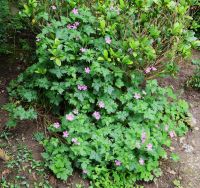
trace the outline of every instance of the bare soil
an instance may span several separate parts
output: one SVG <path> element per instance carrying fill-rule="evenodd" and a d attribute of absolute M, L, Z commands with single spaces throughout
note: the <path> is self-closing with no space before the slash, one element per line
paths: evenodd
<path fill-rule="evenodd" d="M 193 73 L 195 68 L 189 60 L 188 62 L 182 62 L 180 66 L 181 70 L 177 78 L 168 78 L 159 80 L 161 86 L 167 86 L 171 85 L 180 96 L 188 102 L 190 106 L 190 111 L 192 115 L 191 129 L 186 136 L 175 140 L 170 150 L 176 152 L 180 155 L 180 162 L 176 163 L 172 162 L 171 160 L 161 161 L 161 166 L 163 170 L 163 175 L 152 183 L 141 183 L 146 188 L 171 188 L 176 187 L 173 180 L 177 180 L 183 188 L 200 188 L 200 91 L 197 91 L 191 88 L 185 87 L 185 83 Z M 42 146 L 36 141 L 33 138 L 33 134 L 40 130 L 44 130 L 44 127 L 33 121 L 26 121 L 20 123 L 16 128 L 11 131 L 11 135 L 8 142 L 0 138 L 0 146 L 6 143 L 6 147 L 12 154 L 18 151 L 14 149 L 20 142 L 28 147 L 33 152 L 33 157 L 37 160 L 42 160 L 41 154 L 43 150 Z M 24 68 L 18 60 L 12 57 L 0 57 L 0 107 L 8 101 L 8 98 L 6 88 L 10 80 L 16 77 Z M 68 182 L 64 182 L 58 181 L 47 169 L 46 174 L 46 178 L 54 188 L 58 188 L 75 187 L 76 184 L 83 184 L 88 188 L 88 182 L 81 180 L 80 173 L 76 172 L 69 180 Z M 0 133 L 1 133 L 8 117 L 6 112 L 0 109 Z M 6 166 L 3 160 L 0 159 L 0 178 L 6 171 Z M 26 176 L 30 185 L 33 185 L 34 181 L 38 181 L 36 177 L 32 177 L 29 173 Z M 6 176 L 11 182 L 15 177 L 17 172 L 7 172 Z M 200 51 L 193 51 L 193 58 L 200 58 Z"/>

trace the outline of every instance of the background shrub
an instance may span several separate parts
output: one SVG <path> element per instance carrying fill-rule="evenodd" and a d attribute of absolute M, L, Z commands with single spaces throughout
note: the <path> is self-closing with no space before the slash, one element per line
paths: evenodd
<path fill-rule="evenodd" d="M 192 24 L 191 26 L 191 30 L 192 28 L 195 32 L 196 37 L 199 39 L 200 37 L 200 23 L 199 25 L 200 21 L 200 2 L 196 1 L 194 1 L 194 3 L 192 7 L 190 9 L 190 13 L 193 18 Z"/>
<path fill-rule="evenodd" d="M 177 64 L 176 59 L 179 59 L 180 56 L 187 57 L 191 56 L 191 47 L 199 46 L 199 42 L 195 41 L 194 32 L 188 30 L 192 19 L 189 15 L 189 9 L 191 5 L 197 4 L 197 1 L 192 0 L 172 1 L 160 1 L 162 0 L 155 1 L 151 0 L 145 1 L 126 1 L 122 0 L 113 2 L 108 0 L 101 3 L 101 1 L 89 1 L 86 3 L 80 0 L 72 1 L 56 1 L 53 3 L 50 1 L 40 1 L 32 0 L 27 3 L 23 12 L 22 11 L 22 16 L 31 18 L 31 22 L 35 24 L 35 26 L 40 28 L 49 23 L 53 19 L 60 20 L 62 16 L 70 16 L 70 12 L 74 7 L 83 6 L 81 5 L 88 6 L 99 22 L 99 26 L 98 28 L 102 35 L 108 35 L 113 37 L 117 42 L 121 40 L 120 47 L 116 46 L 117 54 L 115 58 L 126 63 L 131 64 L 135 68 L 148 68 L 148 65 L 154 64 L 158 69 L 157 75 L 170 73 L 173 74 L 177 71 Z"/>
<path fill-rule="evenodd" d="M 0 48 L 0 54 L 2 53 L 6 53 L 7 51 L 7 47 L 5 46 L 8 39 L 6 38 L 8 37 L 7 34 L 7 27 L 4 26 L 7 24 L 4 24 L 9 22 L 9 20 L 10 14 L 8 1 L 6 0 L 0 0 L 1 9 L 2 11 L 0 13 L 0 45 L 1 43 Z M 3 46 L 2 44 L 3 42 Z"/>

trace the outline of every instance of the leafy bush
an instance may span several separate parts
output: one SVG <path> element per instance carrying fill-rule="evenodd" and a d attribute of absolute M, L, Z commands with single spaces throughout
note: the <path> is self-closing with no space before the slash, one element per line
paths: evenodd
<path fill-rule="evenodd" d="M 22 16 L 31 18 L 31 22 L 38 26 L 42 27 L 48 24 L 53 19 L 60 20 L 64 16 L 70 17 L 70 11 L 75 7 L 82 6 L 82 4 L 89 7 L 98 22 L 98 30 L 103 35 L 109 35 L 118 42 L 119 46 L 117 53 L 115 56 L 116 60 L 120 56 L 119 61 L 123 61 L 130 64 L 137 68 L 139 67 L 148 68 L 148 64 L 155 64 L 159 69 L 158 74 L 163 74 L 163 69 L 165 73 L 172 73 L 176 72 L 176 67 L 175 58 L 181 55 L 188 58 L 191 54 L 190 50 L 192 46 L 194 47 L 199 45 L 199 42 L 195 41 L 194 32 L 188 30 L 192 19 L 188 14 L 190 6 L 195 4 L 196 0 L 168 1 L 155 0 L 140 1 L 142 0 L 132 1 L 126 1 L 122 0 L 118 1 L 113 1 L 107 0 L 102 3 L 98 1 L 93 1 L 91 0 L 86 2 L 81 0 L 70 1 L 57 1 L 53 3 L 50 1 L 46 1 L 40 0 L 38 3 L 36 0 L 32 0 L 24 5 L 24 11 L 22 11 Z"/>
<path fill-rule="evenodd" d="M 35 22 L 42 26 L 42 31 L 37 37 L 37 50 L 38 62 L 31 66 L 14 81 L 10 85 L 9 92 L 12 99 L 22 101 L 30 104 L 37 103 L 44 106 L 60 116 L 65 115 L 60 123 L 55 123 L 49 127 L 50 137 L 42 142 L 46 150 L 43 155 L 50 169 L 61 179 L 66 180 L 75 167 L 82 170 L 84 175 L 93 181 L 96 187 L 105 187 L 114 183 L 113 187 L 132 185 L 135 180 L 152 180 L 154 176 L 160 176 L 159 159 L 168 157 L 164 147 L 170 147 L 171 139 L 177 135 L 183 135 L 187 130 L 184 120 L 187 115 L 188 106 L 186 102 L 177 99 L 170 88 L 160 88 L 155 80 L 145 81 L 155 76 L 175 72 L 176 64 L 174 63 L 175 55 L 182 54 L 186 57 L 190 55 L 190 48 L 197 43 L 192 32 L 187 31 L 188 23 L 187 11 L 190 1 L 131 1 L 107 1 L 103 3 L 94 3 L 90 9 L 77 2 L 80 7 L 74 7 L 75 2 L 64 7 L 66 12 L 56 14 L 60 6 L 51 4 L 47 12 L 42 12 L 46 17 L 40 15 L 37 11 L 44 8 L 39 6 L 38 2 L 31 0 L 25 7 L 22 16 L 28 15 Z M 101 176 L 101 180 L 96 180 Z"/>
<path fill-rule="evenodd" d="M 7 43 L 6 30 L 5 23 L 10 21 L 8 19 L 8 18 L 10 14 L 9 9 L 8 1 L 6 0 L 0 0 L 1 9 L 0 16 L 0 44 L 2 44 L 3 42 L 4 46 L 2 45 L 0 45 L 0 54 L 2 53 L 6 53 L 7 51 L 7 47 L 5 45 L 6 41 Z"/>
<path fill-rule="evenodd" d="M 120 173 L 131 173 L 135 175 L 135 179 L 148 181 L 153 179 L 153 175 L 158 169 L 159 164 L 158 162 L 159 158 L 166 158 L 167 154 L 163 146 L 169 147 L 171 143 L 171 139 L 176 135 L 183 135 L 187 129 L 183 120 L 187 112 L 188 107 L 186 102 L 179 100 L 175 102 L 177 100 L 170 88 L 159 88 L 155 80 L 148 82 L 144 90 L 140 90 L 135 84 L 126 85 L 121 91 L 117 86 L 113 85 L 114 93 L 104 93 L 103 86 L 100 90 L 96 90 L 95 86 L 90 88 L 89 91 L 79 91 L 79 93 L 84 93 L 85 96 L 93 95 L 98 101 L 91 98 L 87 98 L 82 101 L 75 99 L 80 103 L 80 107 L 77 105 L 75 110 L 69 108 L 67 114 L 62 119 L 61 124 L 57 123 L 53 124 L 49 129 L 52 133 L 52 137 L 43 142 L 46 152 L 43 156 L 48 161 L 48 165 L 53 172 L 56 173 L 57 177 L 65 180 L 72 171 L 68 166 L 72 163 L 76 167 L 83 170 L 86 176 L 95 181 L 97 171 L 101 176 L 105 172 L 116 171 Z M 63 156 L 66 161 L 63 161 Z"/>

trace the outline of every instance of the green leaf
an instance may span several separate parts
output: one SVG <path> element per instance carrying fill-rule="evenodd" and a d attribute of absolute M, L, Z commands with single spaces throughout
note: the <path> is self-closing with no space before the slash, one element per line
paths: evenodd
<path fill-rule="evenodd" d="M 171 159 L 176 162 L 177 162 L 181 159 L 180 158 L 176 153 L 172 153 L 171 155 Z"/>
<path fill-rule="evenodd" d="M 108 51 L 106 50 L 105 49 L 103 55 L 104 53 L 104 57 L 107 61 L 108 57 Z"/>
<path fill-rule="evenodd" d="M 58 66 L 61 66 L 61 60 L 58 58 L 57 59 L 56 57 L 55 62 Z"/>

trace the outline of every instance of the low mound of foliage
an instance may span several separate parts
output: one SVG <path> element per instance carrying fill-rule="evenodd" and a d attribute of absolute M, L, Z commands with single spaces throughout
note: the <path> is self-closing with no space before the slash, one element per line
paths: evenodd
<path fill-rule="evenodd" d="M 181 56 L 187 57 L 191 55 L 190 48 L 197 45 L 193 32 L 187 30 L 190 18 L 187 14 L 191 1 L 167 1 L 153 0 L 143 1 L 139 0 L 133 1 L 123 1 L 87 2 L 89 7 L 81 1 L 69 1 L 52 4 L 46 2 L 45 6 L 41 3 L 31 0 L 24 7 L 21 16 L 32 20 L 32 24 L 42 30 L 36 37 L 38 62 L 31 66 L 15 80 L 10 83 L 9 93 L 12 101 L 20 104 L 20 109 L 23 113 L 22 118 L 17 110 L 12 109 L 17 115 L 11 115 L 10 127 L 15 126 L 15 121 L 19 116 L 23 119 L 37 117 L 30 105 L 39 104 L 47 108 L 60 117 L 60 121 L 52 124 L 49 128 L 50 136 L 42 142 L 45 149 L 43 155 L 47 165 L 60 179 L 65 180 L 72 174 L 74 168 L 80 169 L 85 177 L 89 178 L 96 187 L 131 187 L 136 180 L 143 180 L 148 181 L 161 174 L 159 167 L 159 159 L 168 157 L 166 150 L 170 145 L 173 138 L 178 135 L 182 135 L 188 130 L 184 121 L 187 116 L 188 106 L 186 102 L 177 99 L 170 88 L 160 88 L 156 81 L 150 79 L 156 76 L 175 73 L 177 69 L 175 58 Z M 18 108 L 12 104 L 12 108 Z M 173 159 L 177 157 L 172 154 Z M 27 109 L 28 116 L 25 115 Z"/>

